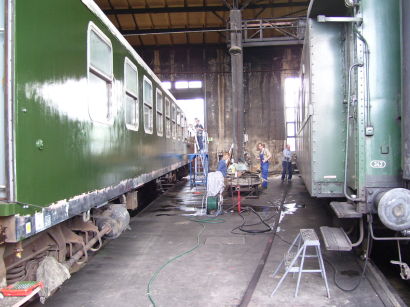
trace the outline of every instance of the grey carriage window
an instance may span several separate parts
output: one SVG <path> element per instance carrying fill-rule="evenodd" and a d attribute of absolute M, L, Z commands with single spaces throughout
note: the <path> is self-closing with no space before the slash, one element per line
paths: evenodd
<path fill-rule="evenodd" d="M 145 76 L 144 75 L 143 90 L 143 105 L 144 105 L 143 109 L 144 117 L 144 129 L 146 133 L 152 134 L 153 132 L 153 93 L 152 82 Z"/>
<path fill-rule="evenodd" d="M 177 139 L 180 140 L 181 140 L 181 114 L 180 109 L 177 108 Z"/>
<path fill-rule="evenodd" d="M 171 117 L 170 113 L 171 107 L 170 100 L 167 98 L 165 98 L 165 112 L 166 124 L 165 128 L 166 132 L 166 138 L 170 138 L 171 136 Z"/>
<path fill-rule="evenodd" d="M 184 115 L 183 119 L 183 123 L 182 127 L 183 131 L 183 140 L 186 141 L 188 137 L 187 134 L 187 121 L 185 115 Z"/>
<path fill-rule="evenodd" d="M 157 135 L 159 136 L 163 136 L 163 96 L 162 92 L 158 89 L 157 88 L 156 97 L 156 123 Z"/>
<path fill-rule="evenodd" d="M 181 141 L 184 141 L 185 135 L 184 136 L 185 125 L 185 121 L 183 112 L 181 110 L 181 118 L 180 122 L 181 126 Z"/>
<path fill-rule="evenodd" d="M 171 108 L 171 112 L 172 128 L 172 138 L 176 139 L 176 107 L 174 103 L 172 103 Z"/>
<path fill-rule="evenodd" d="M 92 120 L 104 123 L 111 123 L 113 113 L 112 98 L 113 60 L 113 55 L 111 42 L 107 36 L 92 23 L 90 23 L 88 29 L 87 60 L 88 58 L 88 103 L 89 113 Z"/>
<path fill-rule="evenodd" d="M 187 142 L 189 137 L 188 124 L 187 118 L 185 115 L 185 139 Z"/>
<path fill-rule="evenodd" d="M 124 64 L 125 102 L 125 119 L 127 128 L 133 130 L 138 131 L 139 125 L 139 113 L 138 90 L 138 72 L 136 66 L 126 57 Z"/>

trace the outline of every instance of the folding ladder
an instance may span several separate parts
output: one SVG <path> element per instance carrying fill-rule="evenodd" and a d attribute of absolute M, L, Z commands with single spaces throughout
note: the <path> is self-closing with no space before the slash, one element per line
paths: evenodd
<path fill-rule="evenodd" d="M 283 264 L 285 267 L 285 272 L 270 296 L 273 296 L 284 280 L 288 273 L 298 273 L 297 283 L 295 293 L 295 297 L 297 297 L 302 273 L 309 273 L 320 272 L 322 277 L 324 280 L 328 298 L 330 298 L 330 294 L 325 269 L 320 248 L 320 242 L 314 229 L 300 229 L 300 231 L 289 248 L 283 259 L 274 272 L 273 277 L 277 274 L 282 266 Z M 318 258 L 319 269 L 303 269 L 305 258 Z M 315 254 L 306 254 L 306 250 L 310 247 L 315 249 Z"/>
<path fill-rule="evenodd" d="M 203 148 L 201 151 L 196 136 L 195 139 L 195 153 L 188 155 L 190 171 L 190 186 L 193 187 L 201 185 L 206 187 L 207 183 L 207 177 L 209 170 L 208 144 L 207 139 L 207 135 L 204 131 L 203 136 L 204 143 L 203 144 Z"/>

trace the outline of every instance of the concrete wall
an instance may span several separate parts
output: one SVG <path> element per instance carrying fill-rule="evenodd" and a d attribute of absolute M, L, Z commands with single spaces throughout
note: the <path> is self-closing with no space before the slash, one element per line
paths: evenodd
<path fill-rule="evenodd" d="M 206 127 L 209 135 L 213 140 L 209 146 L 209 152 L 213 167 L 215 165 L 217 154 L 229 149 L 232 142 L 232 118 L 231 79 L 230 56 L 225 45 L 159 47 L 155 48 L 150 47 L 136 49 L 162 80 L 201 80 L 205 83 L 201 94 L 196 91 L 182 93 L 176 90 L 171 90 L 178 97 L 198 97 L 198 94 L 205 98 L 206 112 Z M 284 81 L 287 77 L 294 77 L 298 75 L 301 50 L 301 46 L 293 46 L 289 47 L 264 47 L 244 48 L 244 125 L 248 140 L 245 146 L 250 162 L 254 168 L 259 165 L 256 159 L 256 146 L 259 141 L 265 143 L 274 156 L 275 165 L 271 170 L 280 168 L 280 154 L 283 149 L 285 140 Z"/>

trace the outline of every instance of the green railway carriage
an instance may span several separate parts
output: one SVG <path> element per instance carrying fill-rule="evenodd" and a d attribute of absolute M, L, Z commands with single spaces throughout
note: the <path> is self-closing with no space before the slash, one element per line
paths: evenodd
<path fill-rule="evenodd" d="M 341 32 L 343 25 L 335 24 L 322 24 L 312 18 L 308 18 L 307 23 L 304 48 L 302 52 L 301 76 L 302 89 L 300 93 L 300 98 L 298 112 L 298 121 L 297 150 L 298 166 L 308 190 L 313 197 L 343 197 L 343 184 L 344 174 L 343 170 L 345 137 L 345 109 L 343 91 L 343 84 L 344 80 Z"/>
<path fill-rule="evenodd" d="M 0 12 L 2 52 L 1 70 L 3 82 L 0 113 L 0 221 L 2 244 L 0 253 L 5 251 L 6 267 L 13 264 L 15 260 L 29 258 L 21 241 L 27 238 L 34 243 L 37 234 L 47 236 L 54 226 L 137 189 L 145 183 L 187 165 L 186 118 L 169 91 L 162 87 L 160 81 L 100 10 L 92 0 L 46 0 L 40 1 L 18 0 L 0 0 Z M 9 246 L 17 242 L 22 254 L 8 253 Z M 56 245 L 65 248 L 64 239 Z M 59 261 L 63 259 L 64 251 L 60 251 Z M 48 236 L 44 241 L 54 243 Z"/>
<path fill-rule="evenodd" d="M 330 198 L 343 197 L 347 201 L 331 201 L 330 205 L 339 220 L 338 225 L 353 227 L 348 235 L 341 227 L 320 226 L 326 249 L 336 251 L 349 251 L 354 247 L 361 246 L 366 260 L 370 254 L 370 240 L 397 241 L 399 259 L 408 259 L 408 249 L 398 243 L 410 240 L 410 193 L 408 189 L 409 125 L 409 104 L 408 41 L 409 7 L 406 0 L 312 0 L 309 7 L 306 33 L 301 66 L 301 90 L 299 102 L 297 143 L 298 167 L 308 190 L 312 196 Z M 403 262 L 394 262 L 400 265 L 402 279 L 409 279 L 408 266 Z"/>
<path fill-rule="evenodd" d="M 298 163 L 307 186 L 311 194 L 318 197 L 345 197 L 344 186 L 348 195 L 353 194 L 359 199 L 367 199 L 371 190 L 377 195 L 380 189 L 400 186 L 401 160 L 400 127 L 400 44 L 399 1 L 360 1 L 360 5 L 353 9 L 345 6 L 345 1 L 332 1 L 332 6 L 327 6 L 321 1 L 312 1 L 310 9 L 302 62 L 303 89 L 300 102 L 299 114 Z M 354 16 L 360 16 L 360 22 L 354 22 Z M 341 18 L 332 21 L 325 16 Z M 345 164 L 347 169 L 347 178 L 345 178 Z M 348 120 L 348 134 L 345 133 Z M 365 38 L 365 44 L 360 38 Z M 368 51 L 364 50 L 367 44 Z M 346 147 L 348 151 L 346 160 Z"/>
<path fill-rule="evenodd" d="M 312 0 L 309 7 L 304 49 L 302 53 L 301 74 L 302 85 L 299 102 L 297 144 L 298 167 L 308 190 L 312 196 L 333 198 L 344 197 L 348 201 L 330 202 L 331 206 L 339 218 L 357 219 L 360 236 L 351 238 L 357 243 L 348 242 L 343 246 L 348 250 L 362 243 L 366 228 L 374 240 L 396 240 L 388 237 L 378 238 L 373 234 L 373 224 L 381 222 L 386 228 L 398 232 L 397 236 L 406 236 L 410 227 L 410 191 L 403 188 L 402 165 L 402 148 L 406 149 L 406 143 L 401 143 L 402 126 L 401 95 L 401 65 L 400 0 Z M 327 248 L 331 250 L 341 249 L 340 243 L 349 237 L 338 229 L 323 227 L 322 232 Z M 331 242 L 334 237 L 341 238 L 335 241 Z M 368 223 L 365 229 L 363 220 Z"/>

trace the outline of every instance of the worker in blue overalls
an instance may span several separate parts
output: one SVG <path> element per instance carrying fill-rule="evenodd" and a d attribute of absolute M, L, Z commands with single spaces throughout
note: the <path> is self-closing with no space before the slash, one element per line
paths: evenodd
<path fill-rule="evenodd" d="M 262 184 L 262 188 L 266 189 L 267 188 L 268 180 L 267 182 L 268 176 L 269 165 L 269 161 L 271 158 L 271 154 L 267 148 L 265 148 L 265 144 L 259 143 L 258 145 L 259 155 L 261 170 L 261 176 L 263 181 Z"/>
<path fill-rule="evenodd" d="M 217 171 L 220 171 L 224 177 L 227 177 L 227 171 L 228 163 L 230 158 L 230 154 L 227 152 L 225 152 L 221 160 L 220 160 L 218 164 Z"/>

